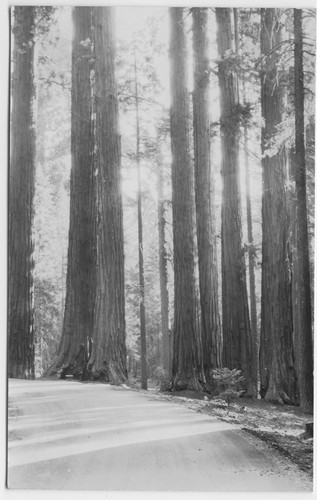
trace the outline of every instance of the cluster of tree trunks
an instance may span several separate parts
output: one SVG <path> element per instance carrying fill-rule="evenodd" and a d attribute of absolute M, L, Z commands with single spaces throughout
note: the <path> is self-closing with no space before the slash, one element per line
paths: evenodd
<path fill-rule="evenodd" d="M 194 163 L 191 157 L 192 135 L 185 28 L 185 9 L 169 8 L 171 28 L 170 50 L 171 86 L 170 129 L 172 158 L 172 204 L 174 260 L 174 305 L 173 350 L 171 355 L 168 316 L 167 266 L 162 165 L 158 144 L 158 209 L 159 255 L 163 349 L 163 367 L 169 376 L 171 389 L 209 390 L 213 388 L 212 370 L 221 366 L 243 370 L 246 394 L 255 395 L 257 390 L 257 334 L 254 283 L 254 265 L 248 158 L 246 158 L 247 215 L 249 247 L 252 330 L 250 324 L 246 278 L 245 251 L 242 244 L 241 198 L 239 184 L 239 148 L 241 123 L 238 76 L 235 65 L 239 44 L 238 11 L 227 8 L 216 8 L 220 100 L 221 170 L 223 183 L 221 240 L 222 268 L 222 353 L 219 348 L 221 336 L 218 300 L 218 284 L 214 211 L 214 185 L 211 162 L 209 57 L 208 40 L 208 9 L 192 8 L 194 66 L 193 121 Z M 47 375 L 61 373 L 122 384 L 127 378 L 125 335 L 124 258 L 117 91 L 115 77 L 115 44 L 113 30 L 112 8 L 106 7 L 74 7 L 73 12 L 74 32 L 72 58 L 72 153 L 69 239 L 66 296 L 63 330 L 57 356 Z M 306 190 L 303 47 L 302 10 L 294 9 L 295 154 L 293 167 L 296 201 L 294 236 L 296 251 L 291 256 L 289 203 L 287 187 L 287 151 L 283 145 L 275 145 L 276 133 L 283 120 L 285 87 L 282 76 L 278 74 L 279 48 L 283 41 L 279 9 L 261 9 L 261 51 L 262 169 L 263 175 L 261 321 L 259 367 L 262 397 L 272 401 L 295 404 L 299 401 L 304 411 L 312 411 L 313 391 L 312 322 Z M 32 293 L 32 235 L 34 180 L 33 72 L 35 7 L 15 7 L 12 96 L 11 153 L 9 196 L 9 377 L 34 378 L 34 339 Z M 138 223 L 142 388 L 147 389 L 146 344 L 144 290 L 142 207 L 140 180 L 140 139 L 137 70 L 135 61 L 135 73 L 138 185 Z M 196 282 L 196 247 L 198 254 L 199 291 Z M 244 123 L 245 145 L 247 150 L 247 127 Z"/>
<path fill-rule="evenodd" d="M 112 13 L 111 8 L 99 8 L 81 7 L 72 9 L 75 32 L 73 43 L 72 71 L 72 147 L 71 196 L 69 242 L 66 297 L 63 331 L 57 358 L 48 371 L 52 375 L 60 370 L 87 378 L 99 379 L 119 383 L 127 378 L 125 338 L 124 290 L 122 205 L 120 179 L 120 140 L 118 132 L 118 109 L 114 71 L 114 45 Z M 75 362 L 83 345 L 85 349 L 92 338 L 92 348 L 89 358 L 85 359 L 82 366 Z"/>

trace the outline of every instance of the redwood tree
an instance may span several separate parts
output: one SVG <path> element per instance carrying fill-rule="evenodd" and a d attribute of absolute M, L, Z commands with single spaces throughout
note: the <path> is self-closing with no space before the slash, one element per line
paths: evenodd
<path fill-rule="evenodd" d="M 208 382 L 212 382 L 212 370 L 218 367 L 218 357 L 217 348 L 220 331 L 218 303 L 218 281 L 215 224 L 214 212 L 215 208 L 213 196 L 214 192 L 214 183 L 212 175 L 211 161 L 210 108 L 210 95 L 208 43 L 208 8 L 192 8 L 193 22 L 194 81 L 193 103 L 194 125 L 195 186 L 197 240 L 198 252 L 201 323 L 202 352 L 204 373 Z"/>
<path fill-rule="evenodd" d="M 278 73 L 279 53 L 278 48 L 282 40 L 281 35 L 281 25 L 279 21 L 279 11 L 275 9 L 261 9 L 261 51 L 263 58 L 261 77 L 261 102 L 263 122 L 262 131 L 262 151 L 263 155 L 262 164 L 263 174 L 262 223 L 262 275 L 260 365 L 261 394 L 266 400 L 290 403 L 296 403 L 296 382 L 294 362 L 291 295 L 289 257 L 289 216 L 287 207 L 286 182 L 286 154 L 284 145 L 275 145 L 277 152 L 272 148 L 277 130 L 283 119 L 283 98 L 284 92 L 283 82 Z"/>
<path fill-rule="evenodd" d="M 120 138 L 118 130 L 118 106 L 115 73 L 115 47 L 113 29 L 113 9 L 109 7 L 93 7 L 93 42 L 95 54 L 94 95 L 95 105 L 94 109 L 95 127 L 95 171 L 97 187 L 97 238 L 96 295 L 93 330 L 93 346 L 92 353 L 88 366 L 91 377 L 115 383 L 122 383 L 127 378 L 126 360 L 125 329 L 124 264 L 123 229 L 122 199 L 120 171 Z"/>
<path fill-rule="evenodd" d="M 295 38 L 294 51 L 295 86 L 295 178 L 297 206 L 297 239 L 296 286 L 298 303 L 297 310 L 297 330 L 298 338 L 296 344 L 298 349 L 296 353 L 298 360 L 297 366 L 298 370 L 299 395 L 301 408 L 307 412 L 313 412 L 313 357 L 312 334 L 312 324 L 310 282 L 309 250 L 307 216 L 306 185 L 305 147 L 304 136 L 304 86 L 303 51 L 302 10 L 294 8 L 294 34 Z"/>
<path fill-rule="evenodd" d="M 8 327 L 9 336 L 8 349 L 8 377 L 23 378 L 34 378 L 34 350 L 33 287 L 33 246 L 32 235 L 35 162 L 35 144 L 33 114 L 34 83 L 33 78 L 34 44 L 35 8 L 27 6 L 14 6 L 14 25 L 13 30 L 14 36 L 11 123 L 11 131 L 9 185 L 9 296 Z"/>
<path fill-rule="evenodd" d="M 80 357 L 82 346 L 87 352 L 87 345 L 92 334 L 95 291 L 95 257 L 96 249 L 95 218 L 95 196 L 93 164 L 93 155 L 94 133 L 91 121 L 92 109 L 90 74 L 91 69 L 92 47 L 91 43 L 92 31 L 91 19 L 92 9 L 88 7 L 74 7 L 73 14 L 74 36 L 72 44 L 72 76 L 71 127 L 71 148 L 72 158 L 70 188 L 70 219 L 65 309 L 62 335 L 56 359 L 47 374 L 52 374 L 61 369 L 76 376 L 84 371 L 87 360 L 87 356 Z"/>
<path fill-rule="evenodd" d="M 200 390 L 204 381 L 204 376 L 201 365 L 201 349 L 199 332 L 197 328 L 196 309 L 194 248 L 194 188 L 193 169 L 190 151 L 190 117 L 189 94 L 187 86 L 186 47 L 184 28 L 184 8 L 170 8 L 171 33 L 170 46 L 171 80 L 171 103 L 170 116 L 172 160 L 172 199 L 173 221 L 174 269 L 174 338 L 172 380 L 172 388 L 179 390 L 183 389 Z"/>
<path fill-rule="evenodd" d="M 223 323 L 223 365 L 231 369 L 242 369 L 246 382 L 246 388 L 250 394 L 255 394 L 255 376 L 252 365 L 252 346 L 246 280 L 246 273 L 244 253 L 242 247 L 241 200 L 239 181 L 239 141 L 240 127 L 238 81 L 232 58 L 234 47 L 232 41 L 232 28 L 231 9 L 225 8 L 216 8 L 216 16 L 218 28 L 218 48 L 220 59 L 218 66 L 218 71 L 221 115 L 220 120 L 222 156 L 223 199 L 222 204 L 222 301 Z"/>

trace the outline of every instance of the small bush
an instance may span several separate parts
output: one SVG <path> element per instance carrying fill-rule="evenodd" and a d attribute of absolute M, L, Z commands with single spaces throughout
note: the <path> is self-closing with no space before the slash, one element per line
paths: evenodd
<path fill-rule="evenodd" d="M 153 375 L 153 379 L 159 386 L 160 384 L 160 390 L 163 391 L 167 390 L 169 383 L 168 372 L 161 367 L 158 367 L 154 370 Z"/>
<path fill-rule="evenodd" d="M 239 398 L 245 391 L 243 390 L 238 390 L 244 380 L 241 370 L 235 369 L 231 370 L 227 368 L 222 368 L 213 370 L 213 377 L 217 384 L 220 393 L 218 397 L 226 400 L 228 407 L 233 399 Z"/>

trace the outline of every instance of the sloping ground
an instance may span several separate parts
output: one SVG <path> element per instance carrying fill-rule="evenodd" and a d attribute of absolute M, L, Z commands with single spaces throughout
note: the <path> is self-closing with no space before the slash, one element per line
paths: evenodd
<path fill-rule="evenodd" d="M 313 421 L 312 415 L 303 414 L 298 407 L 274 405 L 262 400 L 257 400 L 246 398 L 240 398 L 228 408 L 224 401 L 211 399 L 210 395 L 189 391 L 171 392 L 162 393 L 156 392 L 156 397 L 165 398 L 192 409 L 198 412 L 214 416 L 231 423 L 264 441 L 283 455 L 288 458 L 312 478 L 313 472 L 313 439 L 305 434 L 305 424 Z"/>

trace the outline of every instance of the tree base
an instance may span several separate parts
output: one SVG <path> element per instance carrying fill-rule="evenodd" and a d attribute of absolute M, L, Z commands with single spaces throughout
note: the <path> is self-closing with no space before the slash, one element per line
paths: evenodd
<path fill-rule="evenodd" d="M 85 376 L 86 380 L 97 381 L 108 383 L 112 385 L 120 385 L 124 383 L 127 383 L 128 379 L 127 375 L 121 370 L 114 366 L 109 365 L 105 368 L 94 367 L 93 365 L 88 364 Z"/>
<path fill-rule="evenodd" d="M 206 392 L 206 383 L 200 380 L 196 377 L 194 375 L 190 378 L 183 376 L 176 375 L 172 380 L 170 386 L 170 390 L 173 391 L 192 390 L 190 391 Z"/>
<path fill-rule="evenodd" d="M 285 405 L 283 404 L 290 405 L 295 404 L 295 401 L 292 401 L 290 397 L 286 394 L 286 392 L 281 389 L 282 390 L 279 390 L 275 387 L 271 388 L 269 387 L 263 399 L 268 402 L 275 404 Z"/>

